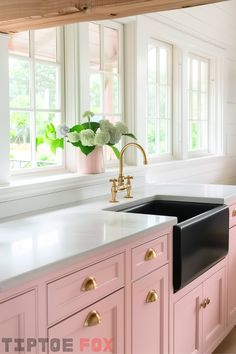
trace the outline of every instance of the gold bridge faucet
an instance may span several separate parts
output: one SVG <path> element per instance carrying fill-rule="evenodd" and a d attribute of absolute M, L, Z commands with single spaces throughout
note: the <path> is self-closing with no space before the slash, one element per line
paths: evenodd
<path fill-rule="evenodd" d="M 125 198 L 133 198 L 132 195 L 132 186 L 131 181 L 133 178 L 133 176 L 124 176 L 123 174 L 124 162 L 124 154 L 127 149 L 128 148 L 133 146 L 140 150 L 141 150 L 142 153 L 144 158 L 144 164 L 147 165 L 147 157 L 145 151 L 141 145 L 137 143 L 128 143 L 122 148 L 120 156 L 120 160 L 119 175 L 118 179 L 111 179 L 110 182 L 112 182 L 111 193 L 111 198 L 110 203 L 114 203 L 118 202 L 117 197 L 117 193 L 120 191 L 126 191 L 126 195 Z"/>

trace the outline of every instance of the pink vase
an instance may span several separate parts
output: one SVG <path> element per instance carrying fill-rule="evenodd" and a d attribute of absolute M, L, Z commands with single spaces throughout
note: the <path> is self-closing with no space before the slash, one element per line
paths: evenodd
<path fill-rule="evenodd" d="M 77 149 L 77 172 L 80 174 L 96 174 L 103 173 L 104 171 L 104 164 L 103 147 L 101 146 L 96 146 L 94 150 L 88 155 L 87 156 L 80 151 L 80 149 Z"/>

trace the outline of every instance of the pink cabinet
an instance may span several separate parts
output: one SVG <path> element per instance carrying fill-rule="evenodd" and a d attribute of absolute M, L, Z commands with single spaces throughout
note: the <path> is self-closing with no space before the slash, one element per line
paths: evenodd
<path fill-rule="evenodd" d="M 230 229 L 229 234 L 229 243 L 228 264 L 228 325 L 232 327 L 236 324 L 236 280 L 235 276 L 236 272 L 236 226 Z"/>
<path fill-rule="evenodd" d="M 114 293 L 99 301 L 50 328 L 49 328 L 48 332 L 50 340 L 50 345 L 49 352 L 51 353 L 55 352 L 55 348 L 60 349 L 59 352 L 63 354 L 63 345 L 71 348 L 73 353 L 87 353 L 104 352 L 118 354 L 124 354 L 124 290 L 122 289 Z M 57 342 L 53 340 L 57 338 Z M 60 345 L 60 347 L 55 346 Z"/>
<path fill-rule="evenodd" d="M 169 299 L 168 290 L 168 264 L 133 283 L 132 286 L 132 354 L 151 354 L 168 353 L 168 303 Z"/>
<path fill-rule="evenodd" d="M 0 353 L 26 353 L 30 350 L 27 351 L 27 339 L 31 339 L 33 340 L 29 343 L 30 347 L 31 353 L 35 353 L 36 339 L 36 298 L 34 290 L 6 301 L 0 304 L 0 335 L 1 339 L 0 344 Z M 3 338 L 9 338 L 10 342 L 9 343 L 9 348 L 7 348 L 7 343 L 2 341 Z M 22 348 L 22 350 L 18 347 L 19 350 L 17 350 L 17 341 Z"/>
<path fill-rule="evenodd" d="M 225 267 L 215 273 L 196 288 L 189 292 L 174 304 L 174 354 L 187 354 L 210 353 L 221 336 L 224 332 L 225 328 L 225 302 L 226 298 L 225 289 Z"/>

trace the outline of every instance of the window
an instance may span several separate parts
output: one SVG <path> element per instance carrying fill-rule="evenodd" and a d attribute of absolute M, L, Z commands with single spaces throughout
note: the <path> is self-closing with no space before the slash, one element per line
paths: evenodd
<path fill-rule="evenodd" d="M 188 114 L 189 136 L 188 148 L 190 154 L 197 153 L 205 153 L 209 152 L 209 122 L 210 124 L 209 116 L 209 60 L 191 54 L 188 58 Z"/>
<path fill-rule="evenodd" d="M 121 72 L 122 65 L 121 40 L 122 26 L 118 24 L 106 25 L 94 23 L 89 23 L 89 94 L 90 110 L 94 112 L 97 120 L 103 119 L 107 119 L 114 123 L 123 119 L 122 111 L 121 92 Z M 106 160 L 117 160 L 111 149 L 107 148 L 106 151 Z"/>
<path fill-rule="evenodd" d="M 61 64 L 62 60 L 60 40 L 60 30 L 55 28 L 45 29 L 20 33 L 12 35 L 9 44 L 10 106 L 10 150 L 11 166 L 12 170 L 54 166 L 62 164 L 62 159 L 61 152 L 58 152 L 56 156 L 52 154 L 47 144 L 43 144 L 39 146 L 38 151 L 36 151 L 36 135 L 43 135 L 45 125 L 50 122 L 56 124 L 60 124 L 62 117 L 62 94 L 61 90 L 62 84 L 61 74 L 62 68 Z"/>
<path fill-rule="evenodd" d="M 148 70 L 147 101 L 147 149 L 149 156 L 158 157 L 164 156 L 172 154 L 172 46 L 156 40 L 150 40 L 148 46 Z"/>

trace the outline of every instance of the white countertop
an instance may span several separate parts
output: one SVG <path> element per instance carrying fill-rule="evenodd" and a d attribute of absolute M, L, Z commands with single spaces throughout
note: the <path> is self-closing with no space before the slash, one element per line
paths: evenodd
<path fill-rule="evenodd" d="M 123 204 L 127 204 L 121 193 L 117 197 L 122 202 L 115 204 L 108 203 L 109 195 L 80 202 L 76 205 L 48 211 L 41 213 L 0 220 L 0 292 L 24 282 L 30 281 L 40 274 L 54 270 L 58 266 L 67 265 L 69 261 L 78 260 L 82 257 L 90 255 L 108 245 L 125 239 L 129 237 L 137 237 L 145 231 L 153 229 L 158 230 L 163 229 L 176 223 L 176 219 L 171 217 L 120 213 L 103 210 L 109 208 L 118 208 Z M 236 186 L 218 185 L 204 185 L 168 184 L 166 185 L 147 185 L 134 191 L 134 197 L 128 204 L 136 204 L 141 199 L 146 200 L 152 198 L 188 201 L 196 201 L 209 202 L 229 205 L 236 202 Z"/>

